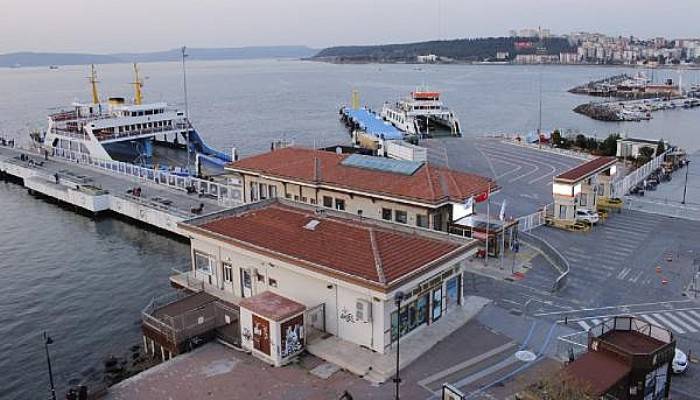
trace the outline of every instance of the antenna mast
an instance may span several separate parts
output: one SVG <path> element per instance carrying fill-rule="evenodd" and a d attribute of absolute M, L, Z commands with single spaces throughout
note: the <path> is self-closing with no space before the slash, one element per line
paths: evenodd
<path fill-rule="evenodd" d="M 140 79 L 138 67 L 136 63 L 133 64 L 135 78 L 133 83 L 135 92 L 134 103 L 136 105 L 141 105 L 143 100 L 142 90 L 143 84 L 143 80 Z"/>
<path fill-rule="evenodd" d="M 94 64 L 91 64 L 91 74 L 89 78 L 89 81 L 91 85 L 92 92 L 93 104 L 99 104 L 100 102 L 98 94 L 97 85 L 98 82 L 97 77 L 96 69 Z"/>

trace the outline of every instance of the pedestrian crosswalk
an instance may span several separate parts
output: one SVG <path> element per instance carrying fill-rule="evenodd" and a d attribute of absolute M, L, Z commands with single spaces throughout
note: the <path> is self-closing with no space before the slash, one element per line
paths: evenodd
<path fill-rule="evenodd" d="M 700 309 L 689 309 L 685 310 L 680 310 L 652 312 L 636 315 L 640 318 L 652 324 L 660 326 L 669 329 L 677 334 L 695 334 L 700 332 Z M 602 322 L 605 318 L 585 318 L 575 322 L 583 329 L 587 331 Z"/>

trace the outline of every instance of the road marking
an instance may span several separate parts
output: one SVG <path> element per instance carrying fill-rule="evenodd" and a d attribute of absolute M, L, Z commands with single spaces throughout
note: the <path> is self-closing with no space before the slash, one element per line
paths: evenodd
<path fill-rule="evenodd" d="M 697 329 L 687 323 L 683 320 L 678 317 L 678 316 L 671 313 L 665 314 L 667 318 L 672 320 L 683 328 L 692 333 L 698 332 L 697 331 Z"/>
<path fill-rule="evenodd" d="M 664 323 L 661 325 L 664 326 L 680 334 L 684 334 L 685 332 L 686 331 L 674 324 L 663 316 L 661 314 L 655 313 L 656 314 L 652 314 L 654 318 L 659 320 Z"/>
<path fill-rule="evenodd" d="M 631 272 L 631 268 L 627 267 L 626 267 L 617 275 L 617 279 L 623 279 Z"/>
<path fill-rule="evenodd" d="M 586 331 L 590 330 L 590 326 L 584 321 L 577 321 L 578 324 Z"/>
<path fill-rule="evenodd" d="M 628 279 L 628 281 L 636 283 L 641 276 L 643 275 L 644 271 L 641 271 L 633 278 Z"/>
<path fill-rule="evenodd" d="M 700 313 L 699 313 L 695 311 L 689 310 L 688 313 L 700 319 Z"/>
<path fill-rule="evenodd" d="M 686 319 L 691 324 L 696 326 L 700 328 L 700 320 L 694 319 L 690 316 L 684 313 L 680 313 L 679 312 L 678 317 L 682 317 Z M 687 312 L 689 313 L 693 313 L 697 315 L 698 313 L 690 311 Z"/>
<path fill-rule="evenodd" d="M 676 303 L 692 303 L 694 300 L 672 300 L 674 301 L 652 302 L 647 303 L 625 304 L 618 305 L 593 308 L 585 308 L 573 310 L 553 312 L 535 314 L 535 316 L 544 316 L 568 313 L 566 314 L 574 313 L 592 311 L 634 307 L 649 306 L 659 305 L 659 306 L 675 304 Z M 699 309 L 697 307 L 695 308 L 685 309 L 681 309 L 682 311 L 693 310 Z M 700 314 L 695 314 L 700 319 Z M 688 311 L 692 313 L 694 311 Z"/>
<path fill-rule="evenodd" d="M 651 316 L 647 315 L 640 315 L 641 318 L 654 325 L 661 326 L 663 326 L 664 325 L 660 323 L 652 318 Z"/>
<path fill-rule="evenodd" d="M 515 347 L 516 343 L 514 342 L 508 342 L 508 343 L 490 350 L 486 352 L 455 365 L 439 372 L 423 379 L 418 382 L 419 385 L 424 387 L 454 373 L 471 366 L 479 363 L 485 360 L 503 352 L 511 348 Z"/>
<path fill-rule="evenodd" d="M 595 318 L 590 321 L 595 325 L 599 325 L 602 321 L 599 319 Z"/>

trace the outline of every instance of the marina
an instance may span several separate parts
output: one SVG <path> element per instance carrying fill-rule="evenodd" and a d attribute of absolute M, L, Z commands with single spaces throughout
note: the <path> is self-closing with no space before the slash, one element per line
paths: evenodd
<path fill-rule="evenodd" d="M 700 106 L 700 99 L 689 97 L 678 97 L 669 99 L 657 98 L 652 98 L 640 100 L 634 100 L 603 102 L 583 104 L 575 108 L 574 112 L 582 114 L 601 121 L 633 121 L 637 122 L 653 119 L 653 113 L 659 111 L 689 109 Z"/>

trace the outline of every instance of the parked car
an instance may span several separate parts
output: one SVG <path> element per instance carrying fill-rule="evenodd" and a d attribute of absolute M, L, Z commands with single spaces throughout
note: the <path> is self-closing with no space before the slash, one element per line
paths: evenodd
<path fill-rule="evenodd" d="M 675 349 L 675 355 L 672 362 L 672 369 L 673 373 L 678 374 L 684 373 L 688 367 L 688 359 L 686 354 L 679 349 Z"/>
<path fill-rule="evenodd" d="M 581 221 L 589 224 L 594 225 L 598 223 L 600 218 L 598 213 L 590 210 L 584 209 L 577 209 L 576 211 L 575 218 L 577 221 Z"/>
<path fill-rule="evenodd" d="M 644 186 L 640 184 L 637 184 L 630 190 L 630 194 L 642 196 L 644 196 L 645 190 Z"/>

